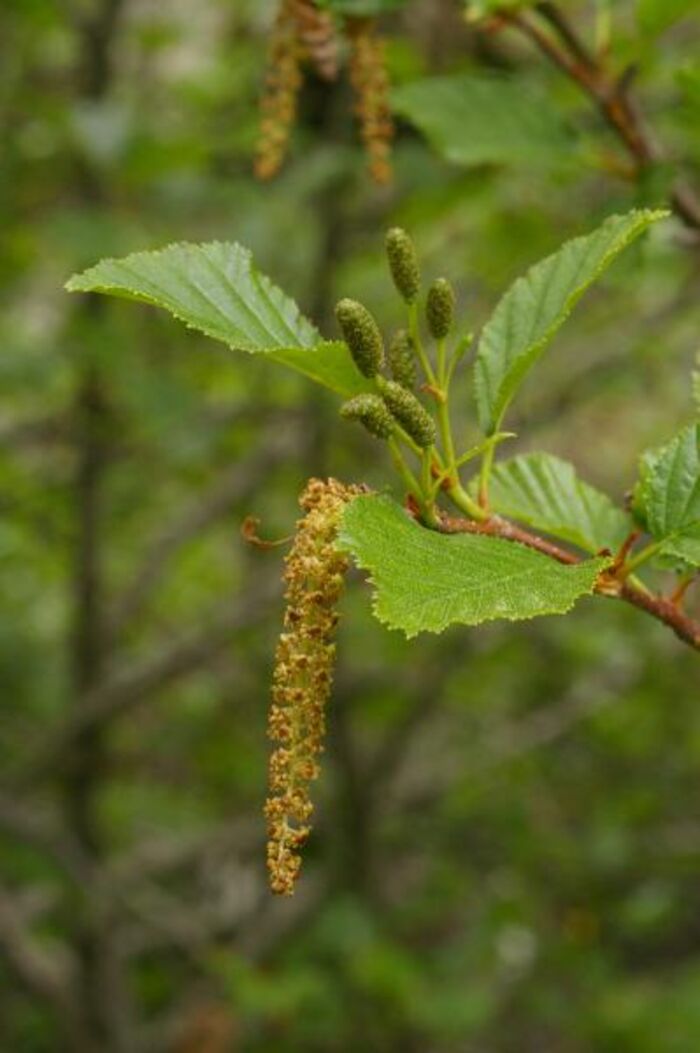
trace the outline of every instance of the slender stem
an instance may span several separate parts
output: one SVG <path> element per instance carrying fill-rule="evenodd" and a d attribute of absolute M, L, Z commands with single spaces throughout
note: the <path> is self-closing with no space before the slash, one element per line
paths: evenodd
<path fill-rule="evenodd" d="M 421 486 L 416 477 L 409 467 L 404 458 L 400 447 L 396 439 L 392 437 L 388 441 L 388 443 L 394 465 L 401 476 L 408 491 L 419 501 L 421 501 L 422 490 Z"/>
<path fill-rule="evenodd" d="M 395 438 L 389 438 L 388 443 L 394 464 L 402 479 L 409 493 L 416 501 L 421 511 L 421 516 L 426 525 L 435 528 L 439 525 L 430 490 L 424 491 L 423 487 L 405 461 L 398 443 Z M 430 466 L 429 451 L 424 451 L 423 458 L 423 472 L 428 471 L 428 480 L 430 480 Z"/>
<path fill-rule="evenodd" d="M 472 447 L 459 456 L 456 462 L 456 466 L 459 467 L 468 462 L 485 453 L 490 446 L 494 447 L 501 442 L 507 439 L 516 437 L 516 433 L 510 432 L 500 432 L 495 435 Z"/>
<path fill-rule="evenodd" d="M 459 481 L 455 481 L 449 488 L 447 492 L 449 497 L 455 506 L 468 515 L 472 519 L 481 522 L 486 521 L 489 517 L 487 511 L 483 508 L 468 494 Z"/>
<path fill-rule="evenodd" d="M 479 494 L 479 504 L 484 509 L 488 509 L 489 503 L 489 488 L 490 476 L 493 464 L 496 443 L 491 441 L 484 452 L 480 473 Z"/>
<path fill-rule="evenodd" d="M 422 498 L 425 510 L 425 516 L 430 525 L 436 526 L 438 522 L 434 508 L 435 492 L 433 485 L 432 474 L 432 465 L 434 449 L 432 446 L 422 451 Z"/>
<path fill-rule="evenodd" d="M 472 344 L 474 338 L 474 334 L 470 332 L 461 338 L 451 355 L 447 369 L 445 380 L 445 386 L 449 387 L 455 370 L 458 365 Z"/>
<path fill-rule="evenodd" d="M 633 557 L 627 560 L 618 575 L 621 579 L 628 578 L 633 571 L 653 557 L 662 547 L 665 542 L 653 542 L 643 548 Z"/>
<path fill-rule="evenodd" d="M 418 322 L 418 306 L 415 302 L 408 305 L 408 318 L 409 332 L 415 349 L 428 382 L 437 388 L 437 379 L 422 342 Z"/>

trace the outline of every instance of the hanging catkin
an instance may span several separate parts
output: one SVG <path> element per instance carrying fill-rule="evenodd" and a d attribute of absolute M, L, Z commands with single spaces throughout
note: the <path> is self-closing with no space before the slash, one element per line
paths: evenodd
<path fill-rule="evenodd" d="M 320 77 L 328 82 L 336 79 L 339 65 L 338 42 L 334 22 L 329 12 L 319 10 L 313 0 L 290 0 L 290 8 L 296 20 L 298 36 L 305 55 Z"/>
<path fill-rule="evenodd" d="M 335 653 L 334 637 L 338 619 L 337 607 L 343 588 L 349 559 L 334 546 L 342 509 L 363 488 L 346 486 L 337 481 L 312 479 L 299 500 L 305 515 L 298 521 L 294 544 L 287 558 L 285 576 L 287 605 L 283 630 L 277 646 L 268 734 L 277 744 L 269 761 L 269 795 L 264 809 L 268 825 L 267 863 L 271 889 L 277 894 L 292 895 L 301 864 L 300 850 L 310 831 L 309 820 L 313 810 L 308 787 L 319 775 L 318 755 L 322 752 L 325 730 L 325 707 L 330 693 Z"/>
<path fill-rule="evenodd" d="M 290 132 L 296 117 L 298 95 L 302 81 L 301 68 L 302 46 L 299 39 L 297 18 L 293 6 L 293 0 L 282 0 L 270 38 L 265 86 L 260 106 L 261 118 L 255 165 L 255 175 L 260 179 L 266 180 L 272 178 L 279 170 L 286 154 Z"/>
<path fill-rule="evenodd" d="M 377 183 L 385 184 L 391 181 L 392 175 L 391 160 L 391 143 L 394 131 L 389 102 L 389 81 L 386 68 L 383 43 L 376 33 L 374 20 L 367 18 L 353 18 L 347 20 L 347 31 L 350 44 L 350 77 L 355 96 L 355 111 L 360 124 L 361 135 L 367 154 L 370 174 Z"/>

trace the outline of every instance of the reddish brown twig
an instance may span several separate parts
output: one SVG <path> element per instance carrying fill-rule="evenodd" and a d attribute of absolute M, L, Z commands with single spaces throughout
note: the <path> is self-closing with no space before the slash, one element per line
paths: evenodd
<path fill-rule="evenodd" d="M 559 7 L 553 3 L 539 3 L 536 10 L 553 32 L 548 31 L 534 16 L 522 11 L 500 12 L 501 24 L 512 26 L 534 43 L 539 50 L 594 101 L 602 117 L 625 147 L 633 161 L 637 177 L 641 177 L 650 165 L 662 159 L 662 155 L 630 94 L 629 85 L 635 71 L 630 67 L 617 76 L 607 69 L 600 58 L 591 54 L 582 42 Z M 692 188 L 678 178 L 670 191 L 671 205 L 677 215 L 689 229 L 700 233 L 700 201 Z"/>
<path fill-rule="evenodd" d="M 597 594 L 611 598 L 618 598 L 644 611 L 670 628 L 678 638 L 700 652 L 700 622 L 686 615 L 673 600 L 646 591 L 631 582 L 617 578 L 612 567 L 600 574 L 595 590 Z M 441 518 L 440 528 L 447 533 L 463 533 L 484 534 L 520 543 L 564 564 L 571 565 L 581 562 L 581 557 L 519 526 L 494 515 L 484 522 L 444 515 Z"/>

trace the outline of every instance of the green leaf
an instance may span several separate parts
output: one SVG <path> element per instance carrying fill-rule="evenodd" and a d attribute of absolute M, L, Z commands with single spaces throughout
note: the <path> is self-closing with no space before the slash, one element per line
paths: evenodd
<path fill-rule="evenodd" d="M 700 567 L 700 423 L 690 425 L 659 450 L 646 453 L 642 459 L 640 482 L 635 492 L 635 504 L 649 532 L 655 540 L 662 543 L 660 553 Z"/>
<path fill-rule="evenodd" d="M 635 210 L 625 215 L 610 217 L 592 233 L 567 242 L 555 253 L 536 264 L 512 285 L 500 301 L 481 334 L 475 365 L 475 388 L 479 422 L 486 435 L 499 430 L 508 405 L 528 372 L 570 313 L 573 307 L 586 290 L 607 268 L 621 251 L 653 223 L 669 214 L 663 210 Z"/>
<path fill-rule="evenodd" d="M 405 7 L 409 0 L 323 0 L 317 5 L 339 15 L 354 17 L 373 17 Z"/>
<path fill-rule="evenodd" d="M 638 0 L 637 7 L 637 16 L 640 27 L 644 33 L 653 36 L 662 32 L 684 17 L 698 12 L 698 0 Z"/>
<path fill-rule="evenodd" d="M 419 526 L 396 502 L 385 496 L 360 496 L 345 509 L 338 543 L 352 554 L 360 567 L 369 571 L 375 588 L 374 614 L 389 627 L 401 629 L 410 637 L 422 631 L 440 632 L 453 623 L 472 625 L 495 619 L 521 620 L 539 615 L 568 612 L 579 597 L 592 592 L 598 575 L 607 563 L 606 559 L 593 559 L 574 565 L 564 565 L 517 543 L 481 535 L 444 535 Z"/>
<path fill-rule="evenodd" d="M 513 458 L 497 464 L 491 474 L 489 490 L 490 503 L 495 511 L 578 546 L 586 551 L 594 553 L 606 547 L 615 552 L 632 529 L 627 516 L 615 506 L 608 496 L 578 478 L 575 469 L 569 462 L 545 453 L 532 453 Z"/>
<path fill-rule="evenodd" d="M 693 398 L 697 413 L 700 417 L 700 369 L 693 371 L 692 378 L 692 388 Z M 699 368 L 700 366 L 700 351 L 695 359 Z"/>
<path fill-rule="evenodd" d="M 371 385 L 360 375 L 344 343 L 325 343 L 316 329 L 299 311 L 294 302 L 255 268 L 250 253 L 238 244 L 215 242 L 207 244 L 175 244 L 158 251 L 136 253 L 121 259 L 107 259 L 69 280 L 65 288 L 72 292 L 100 292 L 144 302 L 164 308 L 188 326 L 241 351 L 265 354 L 345 396 L 349 396 L 371 389 Z"/>
<path fill-rule="evenodd" d="M 550 163 L 557 158 L 569 159 L 574 136 L 562 119 L 558 110 L 547 98 L 513 78 L 468 74 L 443 77 L 432 77 L 407 83 L 392 91 L 392 102 L 395 110 L 416 125 L 438 152 L 448 160 L 462 165 Z"/>

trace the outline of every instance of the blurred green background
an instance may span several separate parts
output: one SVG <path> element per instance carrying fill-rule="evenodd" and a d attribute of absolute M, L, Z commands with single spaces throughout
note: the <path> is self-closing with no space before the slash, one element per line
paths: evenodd
<path fill-rule="evenodd" d="M 308 72 L 290 160 L 277 180 L 261 186 L 251 175 L 272 3 L 254 0 L 4 0 L 0 14 L 0 510 L 0 1048 L 3 1052 L 344 1053 L 692 1053 L 700 1048 L 700 681 L 697 656 L 636 610 L 600 600 L 584 600 L 570 616 L 406 640 L 372 622 L 367 588 L 356 574 L 347 595 L 316 824 L 296 897 L 278 902 L 267 891 L 264 867 L 265 725 L 273 651 L 282 613 L 281 552 L 249 549 L 238 534 L 245 515 L 261 516 L 265 537 L 286 536 L 297 516 L 297 494 L 311 474 L 384 486 L 388 468 L 362 430 L 339 422 L 334 398 L 263 360 L 235 355 L 146 308 L 64 294 L 67 276 L 97 259 L 179 240 L 236 239 L 251 248 L 259 265 L 333 336 L 332 305 L 343 294 L 363 300 L 387 328 L 399 321 L 382 254 L 383 230 L 397 221 L 412 231 L 428 275 L 445 274 L 455 283 L 466 326 L 480 326 L 508 282 L 533 262 L 610 213 L 665 199 L 671 166 L 659 165 L 643 183 L 621 179 L 610 159 L 620 150 L 582 95 L 518 38 L 469 27 L 454 1 L 415 0 L 382 21 L 393 83 L 453 72 L 504 70 L 548 101 L 567 128 L 551 151 L 519 150 L 501 163 L 450 164 L 399 120 L 393 187 L 368 182 L 345 77 L 330 87 Z M 573 460 L 583 476 L 623 501 L 642 448 L 662 441 L 690 416 L 689 373 L 700 338 L 699 251 L 675 220 L 628 254 L 579 308 L 519 401 L 511 423 L 521 435 L 510 451 L 542 448 Z M 696 178 L 700 159 L 700 20 L 695 4 L 614 3 L 613 62 L 637 64 L 639 97 L 671 159 Z M 593 33 L 594 4 L 566 3 L 583 34 Z M 465 437 L 475 429 L 467 384 L 461 396 Z"/>

